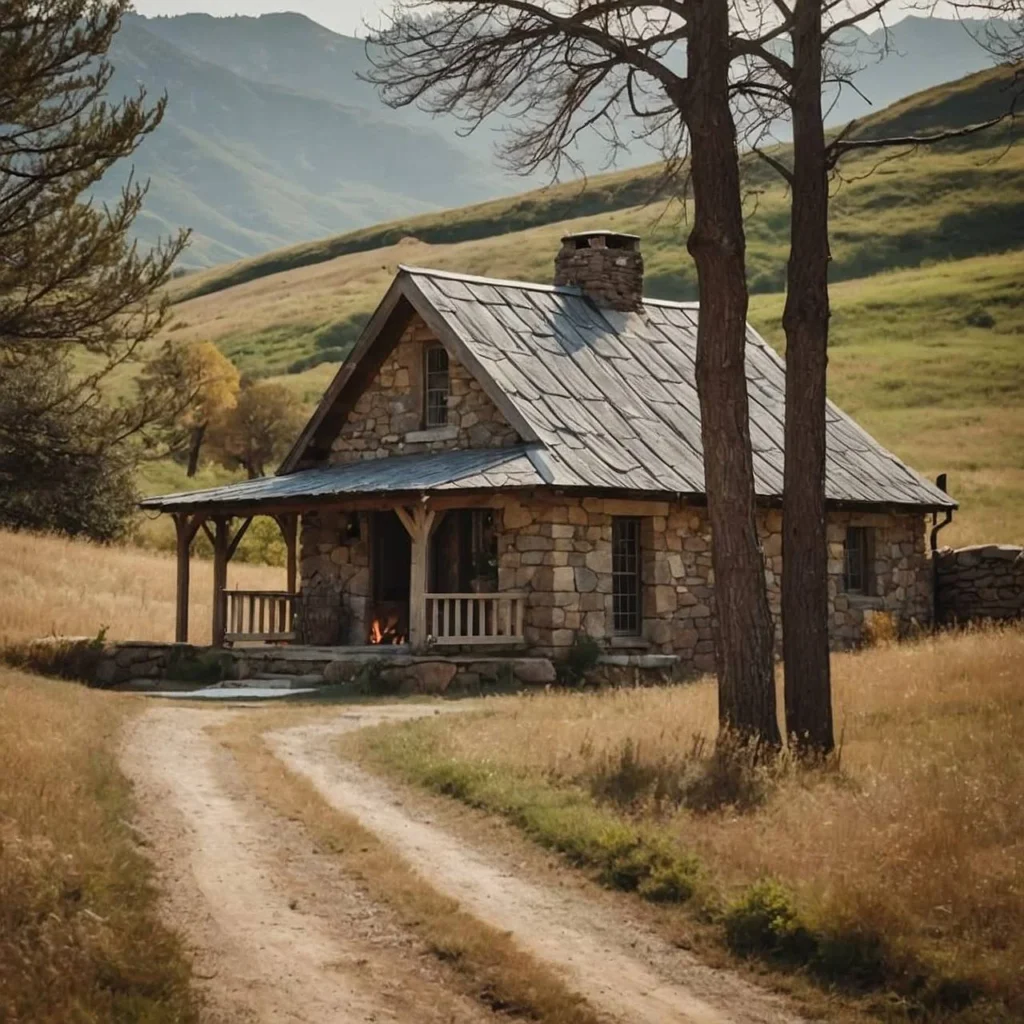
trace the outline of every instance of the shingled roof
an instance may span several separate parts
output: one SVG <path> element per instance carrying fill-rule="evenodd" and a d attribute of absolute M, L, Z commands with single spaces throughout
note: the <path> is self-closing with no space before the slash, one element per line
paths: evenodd
<path fill-rule="evenodd" d="M 699 406 L 695 383 L 697 304 L 646 299 L 640 312 L 624 313 L 597 306 L 576 288 L 498 280 L 402 266 L 389 295 L 399 291 L 482 384 L 524 441 L 540 443 L 531 455 L 545 484 L 557 487 L 702 495 L 704 484 Z M 951 499 L 880 445 L 831 402 L 827 411 L 827 495 L 832 501 L 941 508 L 955 506 Z M 746 358 L 756 490 L 763 497 L 782 496 L 785 374 L 784 361 L 749 326 Z M 342 388 L 333 385 L 284 468 L 295 464 L 315 431 L 320 415 Z M 358 346 L 335 383 L 342 386 L 365 351 Z"/>
<path fill-rule="evenodd" d="M 341 493 L 363 490 L 431 489 L 499 486 L 490 474 L 439 459 L 424 467 L 427 477 L 413 467 L 430 455 L 390 457 L 373 465 L 301 470 L 311 451 L 329 449 L 333 409 L 358 382 L 357 372 L 392 317 L 415 311 L 476 378 L 524 442 L 513 465 L 500 466 L 502 485 L 699 496 L 704 492 L 703 455 L 695 377 L 697 304 L 646 299 L 638 312 L 621 312 L 598 306 L 577 289 L 477 277 L 403 266 L 377 311 L 279 471 L 279 483 L 266 482 L 267 496 L 283 487 L 293 498 L 316 482 L 321 497 L 329 476 Z M 831 402 L 827 410 L 827 497 L 836 503 L 933 509 L 956 507 L 952 499 L 880 445 Z M 782 497 L 785 372 L 783 359 L 748 325 L 746 361 L 755 483 L 758 495 L 768 500 Z M 179 496 L 192 507 L 228 495 L 229 487 Z M 449 464 L 453 473 L 446 486 L 436 474 Z M 170 507 L 171 497 L 147 501 L 149 507 Z"/>

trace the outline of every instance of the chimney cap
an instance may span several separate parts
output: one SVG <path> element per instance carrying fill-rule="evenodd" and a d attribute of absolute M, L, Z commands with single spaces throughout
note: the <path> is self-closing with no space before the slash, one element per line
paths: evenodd
<path fill-rule="evenodd" d="M 604 247 L 636 251 L 641 240 L 639 235 L 620 232 L 609 229 L 593 229 L 564 235 L 561 240 L 564 245 L 570 245 L 581 250 L 592 246 L 592 240 L 602 239 Z"/>

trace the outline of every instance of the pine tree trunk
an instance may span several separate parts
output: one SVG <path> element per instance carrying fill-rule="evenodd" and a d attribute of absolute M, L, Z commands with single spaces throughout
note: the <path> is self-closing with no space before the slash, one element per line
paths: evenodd
<path fill-rule="evenodd" d="M 786 723 L 788 737 L 803 754 L 821 756 L 834 748 L 829 655 L 828 618 L 827 532 L 825 496 L 826 438 L 826 378 L 829 319 L 828 272 L 828 182 L 821 99 L 822 61 L 822 0 L 796 0 L 794 12 L 792 109 L 794 130 L 791 244 L 784 323 L 787 344 L 782 598 Z"/>
<path fill-rule="evenodd" d="M 691 169 L 695 216 L 687 246 L 697 265 L 700 303 L 696 366 L 705 459 L 705 483 L 710 521 L 717 616 L 716 659 L 719 687 L 720 726 L 767 746 L 780 746 L 773 672 L 773 629 L 767 601 L 763 559 L 756 531 L 755 502 L 745 367 L 745 344 L 748 295 L 745 277 L 745 248 L 737 146 L 729 99 L 729 6 L 719 0 L 691 0 L 689 12 L 687 119 L 691 144 Z"/>
<path fill-rule="evenodd" d="M 207 428 L 205 424 L 193 428 L 191 433 L 187 467 L 187 478 L 193 478 L 197 472 L 201 448 Z"/>

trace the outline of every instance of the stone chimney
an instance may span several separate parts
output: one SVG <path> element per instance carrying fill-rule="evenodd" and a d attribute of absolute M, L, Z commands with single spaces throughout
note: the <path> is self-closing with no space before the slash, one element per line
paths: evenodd
<path fill-rule="evenodd" d="M 635 311 L 642 305 L 644 268 L 639 236 L 604 230 L 594 230 L 563 236 L 561 248 L 555 260 L 555 286 L 577 286 L 597 305 L 621 311 Z"/>

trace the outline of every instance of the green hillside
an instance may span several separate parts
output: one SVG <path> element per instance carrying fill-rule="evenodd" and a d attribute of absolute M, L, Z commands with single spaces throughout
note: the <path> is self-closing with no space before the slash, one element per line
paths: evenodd
<path fill-rule="evenodd" d="M 883 160 L 873 153 L 845 163 L 832 204 L 833 308 L 830 390 L 835 399 L 887 445 L 928 475 L 949 471 L 951 488 L 964 507 L 945 537 L 955 542 L 1024 540 L 1024 333 L 1024 151 L 1004 129 Z M 214 340 L 246 373 L 282 379 L 305 403 L 317 400 L 401 263 L 529 280 L 549 280 L 561 234 L 598 223 L 642 235 L 649 295 L 695 298 L 695 276 L 686 248 L 686 211 L 680 204 L 649 200 L 657 168 L 596 178 L 586 189 L 562 187 L 329 239 L 181 280 L 170 330 L 176 337 Z M 752 322 L 780 347 L 784 275 L 788 246 L 788 198 L 763 167 L 751 167 L 748 180 L 761 186 L 749 199 L 748 232 Z M 880 113 L 873 126 L 889 121 L 902 132 L 979 120 L 1005 99 L 1005 76 L 993 71 L 924 94 Z"/>
<path fill-rule="evenodd" d="M 665 219 L 663 235 L 680 238 L 681 204 L 664 201 L 671 188 L 664 183 L 661 164 L 596 176 L 586 183 L 574 182 L 435 214 L 425 214 L 277 250 L 260 257 L 192 274 L 177 283 L 172 294 L 181 301 L 282 272 L 313 266 L 342 256 L 384 249 L 410 238 L 433 245 L 475 241 L 581 218 L 622 216 L 638 226 Z M 1005 180 L 1005 164 L 992 169 L 992 177 L 969 154 L 995 150 L 1020 134 L 1019 126 L 1003 126 L 988 133 L 949 143 L 921 154 L 925 162 L 900 160 L 883 165 L 876 181 L 861 181 L 881 159 L 877 152 L 844 161 L 835 185 L 834 219 L 875 213 L 907 203 L 915 207 L 934 185 L 945 195 L 990 187 L 998 190 L 1018 182 Z M 999 67 L 907 97 L 861 122 L 854 137 L 930 132 L 980 122 L 1005 113 L 1010 103 L 1011 71 Z M 780 179 L 763 163 L 751 155 L 744 163 L 746 183 L 752 194 L 750 224 L 753 259 L 757 260 L 759 243 L 769 239 L 774 246 L 787 245 L 788 226 L 787 205 Z M 906 252 L 895 265 L 912 267 L 916 258 L 945 258 L 956 253 L 961 226 L 951 208 L 952 219 L 923 214 L 926 231 L 935 226 L 949 238 L 907 237 L 894 243 Z M 1007 224 L 1000 212 L 993 214 L 992 224 L 978 224 L 979 236 L 995 229 L 991 252 L 1022 237 L 1019 205 L 1007 187 L 999 206 L 1010 205 L 1016 219 Z M 667 297 L 692 296 L 693 277 L 689 275 L 689 289 L 651 277 L 651 294 Z M 866 268 L 854 260 L 847 266 L 835 266 L 837 279 L 862 274 Z M 778 274 L 758 280 L 756 268 L 752 277 L 752 290 L 768 290 L 779 281 Z M 660 243 L 645 232 L 646 252 Z M 769 262 L 778 265 L 777 253 L 769 255 Z M 886 255 L 878 266 L 891 266 Z M 961 243 L 973 248 L 979 241 Z"/>

